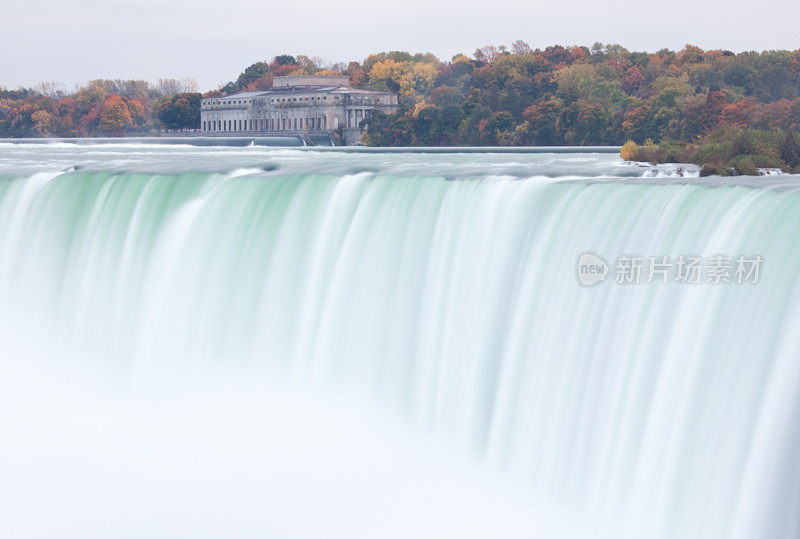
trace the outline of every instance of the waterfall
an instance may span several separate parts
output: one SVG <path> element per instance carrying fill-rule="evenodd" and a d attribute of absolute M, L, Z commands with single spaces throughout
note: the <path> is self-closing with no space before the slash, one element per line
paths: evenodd
<path fill-rule="evenodd" d="M 350 397 L 476 461 L 534 498 L 606 527 L 614 537 L 800 537 L 800 289 L 800 191 L 791 180 L 761 185 L 690 180 L 520 179 L 492 172 L 453 181 L 441 175 L 359 170 L 335 173 L 310 166 L 304 171 L 169 172 L 74 171 L 30 174 L 0 180 L 0 318 L 6 369 L 32 361 L 83 372 L 114 395 L 143 396 L 185 386 L 202 374 L 290 382 Z M 582 287 L 575 276 L 578 256 L 589 250 L 612 263 L 620 255 L 760 255 L 764 261 L 758 284 L 616 284 L 613 275 L 595 287 Z"/>

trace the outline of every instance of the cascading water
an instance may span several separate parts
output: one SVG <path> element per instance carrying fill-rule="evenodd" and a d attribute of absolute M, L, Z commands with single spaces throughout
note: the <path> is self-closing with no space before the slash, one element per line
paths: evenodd
<path fill-rule="evenodd" d="M 9 435 L 0 449 L 0 499 L 11 512 L 8 534 L 135 535 L 142 532 L 286 536 L 443 536 L 774 537 L 800 537 L 800 289 L 800 178 L 702 179 L 637 177 L 653 172 L 622 164 L 614 154 L 417 154 L 312 152 L 258 148 L 207 148 L 113 145 L 86 147 L 0 145 L 0 336 L 3 346 L 0 424 Z M 576 276 L 577 257 L 588 250 L 612 262 L 622 255 L 758 255 L 764 260 L 758 284 L 615 284 L 613 275 L 594 287 L 582 287 Z M 466 502 L 453 490 L 434 490 L 488 471 L 492 474 Z M 377 408 L 367 433 L 345 434 L 350 411 Z M 291 385 L 320 400 L 307 415 L 303 398 L 283 393 Z M 470 515 L 496 503 L 506 510 L 491 513 L 480 527 Z M 379 459 L 360 476 L 347 461 Z M 39 502 L 45 515 L 36 527 L 25 518 Z M 104 517 L 80 507 L 79 499 L 102 509 Z M 445 451 L 444 461 L 418 455 Z M 428 515 L 420 500 L 442 515 Z M 365 477 L 378 473 L 380 487 Z"/>

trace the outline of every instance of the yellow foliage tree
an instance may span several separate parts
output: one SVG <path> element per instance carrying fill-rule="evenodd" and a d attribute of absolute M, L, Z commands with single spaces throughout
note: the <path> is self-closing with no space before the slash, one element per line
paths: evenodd
<path fill-rule="evenodd" d="M 48 137 L 52 135 L 53 119 L 52 115 L 47 110 L 38 110 L 32 114 L 31 118 L 34 122 L 34 131 L 40 136 Z"/>
<path fill-rule="evenodd" d="M 623 160 L 628 161 L 635 161 L 637 157 L 639 151 L 639 147 L 636 142 L 629 140 L 622 146 L 620 152 L 620 156 Z"/>
<path fill-rule="evenodd" d="M 428 106 L 428 105 L 424 99 L 421 99 L 415 106 L 412 115 L 415 119 L 416 118 L 418 117 L 421 110 Z"/>
<path fill-rule="evenodd" d="M 369 71 L 369 80 L 373 83 L 392 81 L 398 84 L 404 68 L 403 63 L 388 58 L 386 59 L 375 63 Z"/>
<path fill-rule="evenodd" d="M 437 73 L 437 69 L 435 65 L 431 63 L 415 63 L 405 62 L 400 77 L 399 84 L 401 95 L 408 97 L 416 97 L 420 94 L 426 94 L 430 92 L 433 87 Z"/>
<path fill-rule="evenodd" d="M 15 106 L 15 101 L 11 99 L 4 98 L 0 98 L 0 113 L 5 114 L 12 108 Z"/>

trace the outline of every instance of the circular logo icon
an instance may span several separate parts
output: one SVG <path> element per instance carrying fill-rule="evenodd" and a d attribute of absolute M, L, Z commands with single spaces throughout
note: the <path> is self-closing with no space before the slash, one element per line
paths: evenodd
<path fill-rule="evenodd" d="M 580 283 L 585 286 L 592 286 L 604 280 L 608 273 L 608 265 L 604 259 L 594 253 L 588 252 L 584 252 L 578 259 L 577 275 Z"/>

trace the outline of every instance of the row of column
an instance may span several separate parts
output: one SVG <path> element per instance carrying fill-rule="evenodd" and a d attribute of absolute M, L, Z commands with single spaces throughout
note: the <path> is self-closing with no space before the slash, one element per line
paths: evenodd
<path fill-rule="evenodd" d="M 323 117 L 307 118 L 254 119 L 244 120 L 204 120 L 202 123 L 202 131 L 207 132 L 229 132 L 252 131 L 297 130 L 325 130 L 328 128 L 327 123 L 327 118 Z"/>
<path fill-rule="evenodd" d="M 365 110 L 359 109 L 351 110 L 353 109 L 347 111 L 347 127 L 358 127 L 362 119 L 368 117 L 369 108 Z"/>

